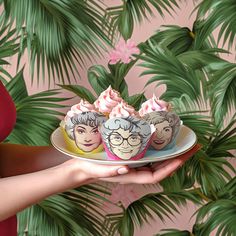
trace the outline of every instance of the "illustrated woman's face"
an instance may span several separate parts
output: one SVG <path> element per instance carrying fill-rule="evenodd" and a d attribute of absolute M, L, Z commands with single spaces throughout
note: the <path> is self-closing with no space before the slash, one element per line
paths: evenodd
<path fill-rule="evenodd" d="M 110 134 L 109 139 L 110 144 L 112 152 L 117 156 L 122 159 L 124 160 L 128 160 L 132 157 L 136 155 L 139 151 L 141 146 L 141 138 L 139 134 L 133 134 L 128 130 L 124 130 L 120 128 L 120 129 L 114 131 Z"/>
<path fill-rule="evenodd" d="M 155 149 L 160 150 L 162 149 L 170 143 L 172 136 L 173 131 L 171 126 L 170 125 L 168 121 L 164 121 L 162 122 L 154 125 L 156 129 L 155 134 L 152 141 L 152 145 Z"/>
<path fill-rule="evenodd" d="M 78 124 L 80 125 L 76 125 L 74 130 L 75 140 L 76 145 L 83 151 L 86 152 L 90 152 L 97 148 L 101 143 L 102 142 L 100 132 L 99 134 L 98 127 L 94 126 L 90 126 L 82 124 Z"/>

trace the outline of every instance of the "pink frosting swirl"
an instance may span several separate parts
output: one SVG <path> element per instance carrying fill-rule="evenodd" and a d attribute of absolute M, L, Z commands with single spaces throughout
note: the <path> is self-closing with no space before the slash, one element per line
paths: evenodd
<path fill-rule="evenodd" d="M 101 112 L 110 113 L 113 107 L 114 108 L 120 101 L 121 103 L 122 99 L 118 91 L 112 89 L 110 85 L 106 90 L 102 92 L 98 98 L 94 103 L 95 107 Z"/>
<path fill-rule="evenodd" d="M 127 102 L 122 101 L 114 107 L 111 112 L 109 116 L 109 118 L 121 117 L 136 116 L 138 115 L 134 108 L 126 103 Z"/>
<path fill-rule="evenodd" d="M 170 111 L 171 109 L 171 104 L 162 100 L 161 100 L 158 98 L 153 94 L 153 97 L 142 104 L 140 110 L 139 109 L 139 114 L 141 117 L 148 113 L 155 111 Z"/>
<path fill-rule="evenodd" d="M 89 112 L 87 111 L 93 112 L 97 112 L 97 111 L 94 105 L 85 100 L 81 99 L 81 101 L 77 104 L 73 105 L 69 111 L 68 110 L 67 114 L 65 118 L 65 122 L 67 119 L 68 118 L 70 118 L 74 116 L 74 114 L 78 114 L 84 112 Z"/>

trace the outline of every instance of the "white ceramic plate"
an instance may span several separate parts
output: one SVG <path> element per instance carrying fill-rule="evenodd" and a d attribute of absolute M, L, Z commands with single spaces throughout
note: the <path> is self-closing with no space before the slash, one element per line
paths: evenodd
<path fill-rule="evenodd" d="M 51 142 L 54 147 L 61 152 L 65 154 L 74 158 L 78 158 L 84 160 L 100 164 L 113 165 L 115 164 L 128 165 L 132 167 L 136 167 L 155 162 L 170 159 L 180 155 L 186 152 L 192 148 L 197 142 L 197 138 L 195 134 L 191 129 L 186 126 L 182 125 L 179 133 L 176 139 L 176 145 L 172 148 L 168 150 L 158 151 L 150 149 L 146 152 L 145 157 L 139 160 L 116 161 L 106 160 L 106 153 L 102 152 L 94 154 L 89 154 L 85 155 L 72 153 L 66 147 L 60 128 L 58 128 L 52 133 L 51 138 Z"/>

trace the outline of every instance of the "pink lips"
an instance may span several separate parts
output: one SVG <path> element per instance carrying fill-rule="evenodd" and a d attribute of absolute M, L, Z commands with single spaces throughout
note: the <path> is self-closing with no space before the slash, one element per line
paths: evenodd
<path fill-rule="evenodd" d="M 164 143 L 166 141 L 160 140 L 153 140 L 153 142 L 159 145 Z"/>
<path fill-rule="evenodd" d="M 83 144 L 84 146 L 89 147 L 93 145 L 94 144 Z"/>

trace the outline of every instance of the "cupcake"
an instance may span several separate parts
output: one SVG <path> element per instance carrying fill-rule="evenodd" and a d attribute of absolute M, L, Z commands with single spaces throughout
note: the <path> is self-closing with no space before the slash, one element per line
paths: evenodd
<path fill-rule="evenodd" d="M 66 116 L 65 119 L 69 118 L 67 117 L 71 117 L 75 114 L 78 114 L 84 112 L 89 112 L 87 111 L 93 112 L 97 112 L 96 108 L 95 108 L 94 104 L 91 104 L 87 101 L 83 99 L 81 99 L 81 101 L 77 104 L 73 105 L 69 111 L 68 111 Z"/>
<path fill-rule="evenodd" d="M 68 111 L 66 116 L 63 122 L 61 122 L 61 128 L 63 135 L 65 141 L 68 149 L 74 153 L 83 154 L 96 153 L 102 151 L 103 147 L 101 135 L 99 132 L 99 127 L 106 121 L 106 117 L 102 113 L 96 112 L 94 105 L 91 104 L 86 101 L 81 100 L 81 102 L 71 107 L 70 111 Z"/>
<path fill-rule="evenodd" d="M 111 112 L 108 120 L 102 125 L 100 130 L 108 160 L 137 160 L 143 158 L 145 154 L 150 143 L 152 132 L 151 125 L 147 122 L 136 117 L 137 113 L 133 107 L 124 102 L 120 102 L 117 106 L 113 108 Z"/>
<path fill-rule="evenodd" d="M 95 108 L 100 112 L 104 114 L 104 115 L 108 117 L 111 111 L 117 104 L 123 100 L 120 95 L 119 92 L 111 88 L 111 86 L 109 86 L 106 90 L 102 92 L 98 98 L 94 103 Z"/>
<path fill-rule="evenodd" d="M 176 137 L 180 129 L 181 121 L 179 117 L 179 116 L 172 112 L 164 111 L 154 111 L 143 116 L 143 119 L 149 123 L 150 124 L 154 125 L 155 129 L 155 131 L 152 137 L 151 144 L 152 147 L 157 150 L 166 150 L 171 148 L 175 145 L 176 139 Z"/>
<path fill-rule="evenodd" d="M 167 102 L 163 100 L 161 100 L 154 95 L 156 94 L 153 94 L 153 97 L 142 104 L 140 109 L 139 111 L 139 115 L 142 117 L 147 114 L 151 112 L 158 111 L 171 111 L 172 108 L 170 103 Z"/>
<path fill-rule="evenodd" d="M 130 116 L 137 117 L 139 116 L 138 112 L 131 106 L 124 101 L 122 101 L 116 105 L 111 111 L 109 115 L 109 118 L 122 117 L 126 117 Z"/>

